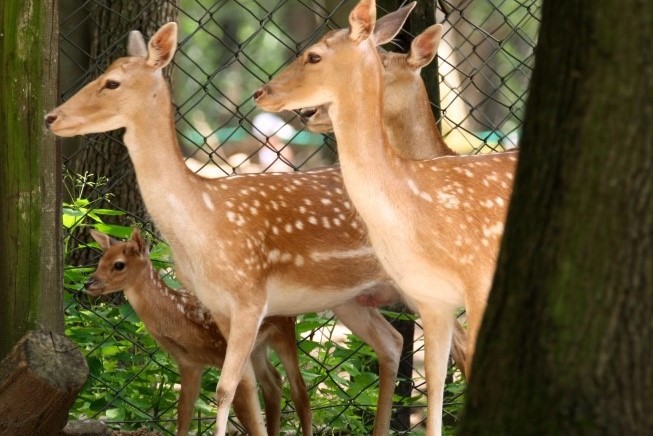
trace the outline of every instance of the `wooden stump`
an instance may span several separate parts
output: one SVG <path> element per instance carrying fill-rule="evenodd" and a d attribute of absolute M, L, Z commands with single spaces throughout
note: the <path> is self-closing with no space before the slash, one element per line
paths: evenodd
<path fill-rule="evenodd" d="M 75 344 L 64 336 L 46 331 L 32 331 L 23 337 L 15 346 L 11 352 L 0 364 L 0 436 L 8 436 L 59 435 L 66 424 L 69 410 L 88 377 L 88 367 L 85 359 Z"/>

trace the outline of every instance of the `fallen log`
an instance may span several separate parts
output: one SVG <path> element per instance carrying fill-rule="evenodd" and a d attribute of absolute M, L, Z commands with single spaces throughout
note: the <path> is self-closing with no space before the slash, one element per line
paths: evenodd
<path fill-rule="evenodd" d="M 75 344 L 64 336 L 46 331 L 32 331 L 25 335 L 14 347 L 10 353 L 0 364 L 0 436 L 8 436 L 59 435 L 66 424 L 70 408 L 88 377 L 88 367 L 85 359 Z"/>

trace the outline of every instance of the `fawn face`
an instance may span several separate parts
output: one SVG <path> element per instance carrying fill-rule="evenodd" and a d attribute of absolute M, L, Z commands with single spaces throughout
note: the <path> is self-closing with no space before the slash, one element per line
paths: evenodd
<path fill-rule="evenodd" d="M 85 288 L 90 295 L 97 296 L 120 291 L 140 280 L 139 274 L 143 271 L 148 269 L 149 255 L 147 247 L 138 230 L 134 230 L 131 240 L 124 242 L 115 240 L 104 234 L 92 230 L 91 235 L 98 243 L 104 252 L 96 270 L 85 284 Z"/>

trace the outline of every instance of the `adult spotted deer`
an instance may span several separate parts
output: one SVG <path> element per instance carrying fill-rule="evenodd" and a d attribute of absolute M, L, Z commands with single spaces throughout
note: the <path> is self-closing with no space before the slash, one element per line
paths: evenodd
<path fill-rule="evenodd" d="M 502 234 L 516 160 L 516 153 L 473 156 L 451 156 L 422 161 L 403 159 L 391 147 L 385 130 L 383 112 L 383 72 L 376 46 L 375 26 L 376 6 L 373 0 L 361 0 L 349 15 L 349 28 L 330 32 L 317 43 L 307 48 L 301 56 L 253 95 L 260 108 L 271 111 L 291 110 L 327 104 L 338 144 L 343 177 L 348 194 L 366 224 L 371 242 L 384 268 L 400 287 L 408 303 L 420 313 L 425 333 L 426 358 L 425 362 L 429 397 L 428 434 L 441 434 L 441 409 L 447 358 L 456 308 L 464 305 L 467 311 L 469 330 L 468 355 L 472 355 L 475 341 L 495 268 L 500 238 Z M 432 29 L 441 32 L 441 25 L 435 25 Z"/>
<path fill-rule="evenodd" d="M 140 33 L 131 33 L 129 56 L 116 60 L 104 73 L 46 116 L 46 124 L 56 135 L 69 136 L 126 128 L 124 141 L 134 165 L 140 190 L 149 213 L 170 245 L 181 281 L 209 310 L 228 343 L 224 362 L 216 393 L 218 405 L 216 434 L 224 436 L 230 406 L 241 375 L 254 376 L 249 358 L 261 321 L 267 316 L 286 316 L 329 309 L 355 334 L 371 346 L 379 357 L 379 397 L 374 426 L 375 436 L 389 433 L 393 390 L 402 344 L 402 338 L 375 308 L 359 306 L 356 296 L 374 293 L 391 285 L 367 242 L 363 224 L 344 195 L 341 175 L 338 167 L 302 173 L 253 174 L 209 180 L 192 173 L 184 164 L 177 141 L 169 89 L 161 71 L 172 59 L 176 48 L 177 26 L 173 22 L 159 28 L 146 47 Z M 377 28 L 377 41 L 389 41 L 400 28 L 411 9 L 412 5 L 380 19 Z"/>
<path fill-rule="evenodd" d="M 183 289 L 172 290 L 162 280 L 149 259 L 149 250 L 139 231 L 134 230 L 129 241 L 118 241 L 102 233 L 92 230 L 91 235 L 104 251 L 97 268 L 85 286 L 91 295 L 96 296 L 123 290 L 126 297 L 148 331 L 162 348 L 171 355 L 178 365 L 181 377 L 181 389 L 177 412 L 177 435 L 187 435 L 195 402 L 199 394 L 203 369 L 207 366 L 222 367 L 228 343 L 220 333 L 209 312 L 198 300 L 194 294 Z M 260 411 L 256 383 L 260 383 L 265 403 L 267 435 L 279 435 L 281 412 L 281 376 L 268 360 L 267 354 L 269 345 L 276 351 L 286 371 L 291 389 L 291 393 L 299 418 L 303 434 L 308 435 L 312 434 L 311 412 L 308 397 L 299 367 L 293 317 L 271 317 L 263 320 L 251 358 L 256 378 L 243 377 L 238 386 L 234 400 L 234 411 L 249 435 L 260 435 Z"/>
<path fill-rule="evenodd" d="M 379 55 L 383 68 L 384 120 L 389 142 L 398 155 L 410 159 L 423 159 L 457 154 L 447 146 L 442 137 L 432 110 L 428 94 L 420 73 L 423 68 L 432 62 L 437 53 L 441 38 L 440 26 L 432 26 L 414 38 L 408 53 L 387 52 L 379 50 Z M 327 133 L 333 131 L 333 125 L 328 113 L 328 104 L 312 108 L 301 110 L 302 121 L 308 129 L 316 133 Z M 455 323 L 452 346 L 452 357 L 465 378 L 465 359 L 472 359 L 465 352 L 467 344 L 466 335 L 459 323 Z M 356 299 L 362 304 L 378 306 L 397 302 L 400 296 L 395 293 L 394 289 L 388 288 L 386 293 L 367 294 Z"/>

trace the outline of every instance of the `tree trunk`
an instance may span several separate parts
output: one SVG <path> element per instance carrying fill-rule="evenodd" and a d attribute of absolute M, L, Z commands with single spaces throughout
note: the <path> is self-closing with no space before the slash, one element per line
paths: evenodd
<path fill-rule="evenodd" d="M 62 273 L 61 262 L 61 168 L 59 148 L 54 136 L 46 132 L 43 125 L 43 115 L 56 104 L 56 87 L 58 51 L 56 32 L 58 25 L 57 9 L 52 2 L 10 2 L 0 2 L 0 22 L 4 23 L 0 35 L 0 198 L 2 206 L 0 210 L 0 346 L 0 358 L 4 357 L 18 340 L 29 330 L 40 326 L 63 333 Z"/>
<path fill-rule="evenodd" d="M 84 357 L 76 346 L 64 336 L 45 331 L 36 331 L 29 333 L 19 341 L 11 352 L 0 364 L 0 436 L 9 436 L 58 435 L 66 424 L 69 410 L 87 379 L 88 367 Z"/>
<path fill-rule="evenodd" d="M 105 186 L 101 186 L 93 199 L 102 199 L 106 193 L 111 193 L 110 204 L 101 200 L 96 207 L 106 207 L 127 212 L 128 214 L 117 219 L 115 223 L 125 225 L 131 225 L 134 219 L 143 219 L 147 214 L 137 184 L 133 165 L 122 142 L 123 130 L 103 134 L 90 135 L 85 139 L 83 147 L 72 166 L 77 174 L 90 173 L 96 178 L 105 177 L 107 181 Z M 140 30 L 145 36 L 147 40 L 159 27 L 167 22 L 176 20 L 178 10 L 176 1 L 154 2 L 147 0 L 124 1 L 120 0 L 109 0 L 100 5 L 96 5 L 90 12 L 96 25 L 92 32 L 91 56 L 100 71 L 118 57 L 126 55 L 127 33 L 132 30 Z M 91 256 L 97 253 L 91 250 L 83 249 L 74 251 L 70 264 L 88 264 Z M 76 232 L 75 240 L 88 241 L 88 234 Z"/>
<path fill-rule="evenodd" d="M 468 390 L 465 416 L 459 435 L 636 435 L 653 434 L 653 367 L 651 363 L 653 334 L 653 98 L 653 3 L 631 0 L 581 1 L 545 0 L 535 67 L 513 197 L 493 289 L 481 331 L 471 384 Z"/>

